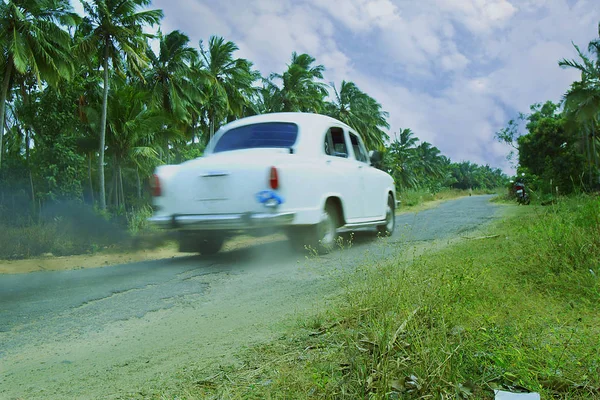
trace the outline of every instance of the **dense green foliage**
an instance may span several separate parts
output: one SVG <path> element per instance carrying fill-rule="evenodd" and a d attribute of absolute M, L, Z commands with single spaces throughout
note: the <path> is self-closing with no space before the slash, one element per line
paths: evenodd
<path fill-rule="evenodd" d="M 575 44 L 580 60 L 560 60 L 559 65 L 564 68 L 573 68 L 581 72 L 581 79 L 573 83 L 566 92 L 560 105 L 549 101 L 543 104 L 532 104 L 530 114 L 520 114 L 518 118 L 509 122 L 508 126 L 497 133 L 498 139 L 513 146 L 518 153 L 518 178 L 523 179 L 531 185 L 531 189 L 540 193 L 569 193 L 584 190 L 595 190 L 600 188 L 600 159 L 598 155 L 598 129 L 600 122 L 600 22 L 598 37 L 588 44 L 589 55 L 585 53 Z M 519 127 L 524 123 L 527 132 L 522 134 Z"/>
<path fill-rule="evenodd" d="M 383 168 L 394 177 L 398 191 L 404 191 L 414 189 L 426 189 L 434 194 L 443 188 L 468 189 L 491 189 L 502 186 L 506 183 L 507 179 L 501 169 L 493 169 L 487 165 L 482 166 L 466 161 L 458 163 L 453 163 L 446 157 L 441 154 L 439 149 L 427 142 L 419 142 L 419 140 L 410 129 L 403 129 L 385 149 L 384 154 Z"/>
<path fill-rule="evenodd" d="M 74 14 L 67 0 L 12 0 L 0 2 L 1 114 L 5 121 L 0 120 L 0 222 L 23 224 L 45 220 L 44 210 L 57 202 L 74 200 L 91 204 L 113 216 L 132 219 L 130 214 L 146 207 L 149 200 L 143 185 L 158 164 L 181 162 L 201 155 L 208 141 L 219 127 L 234 119 L 262 113 L 293 111 L 327 114 L 348 124 L 362 136 L 368 148 L 383 151 L 385 160 L 381 166 L 395 177 L 399 191 L 424 190 L 435 193 L 444 188 L 490 188 L 504 183 L 501 171 L 465 162 L 455 165 L 429 142 L 420 143 L 410 130 L 401 131 L 399 137 L 390 142 L 388 135 L 388 114 L 377 101 L 352 82 L 327 85 L 323 80 L 325 68 L 312 56 L 294 52 L 285 70 L 262 77 L 249 60 L 236 57 L 237 45 L 221 37 L 211 37 L 194 45 L 182 31 L 149 35 L 147 29 L 160 23 L 163 11 L 150 9 L 150 0 L 84 0 L 84 18 Z"/>

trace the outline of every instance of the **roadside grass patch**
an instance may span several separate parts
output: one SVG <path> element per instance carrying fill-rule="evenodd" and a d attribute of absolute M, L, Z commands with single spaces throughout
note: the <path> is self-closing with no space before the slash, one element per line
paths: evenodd
<path fill-rule="evenodd" d="M 168 242 L 174 240 L 171 236 L 159 231 L 148 224 L 147 220 L 152 214 L 151 207 L 145 207 L 125 213 L 123 216 L 110 219 L 107 214 L 101 213 L 84 204 L 73 202 L 62 204 L 57 204 L 34 221 L 33 218 L 25 218 L 9 223 L 0 218 L 0 260 L 26 259 L 47 254 L 58 256 L 64 256 L 95 253 L 103 251 L 116 252 L 125 252 L 133 250 L 148 249 L 164 246 Z"/>
<path fill-rule="evenodd" d="M 470 195 L 468 190 L 452 189 L 442 189 L 441 191 L 433 193 L 426 189 L 412 189 L 404 191 L 398 193 L 398 198 L 401 202 L 398 211 L 412 211 L 427 203 L 454 199 Z M 499 194 L 503 189 L 493 189 L 487 190 L 481 189 L 477 189 L 470 192 L 474 195 L 493 194 Z"/>
<path fill-rule="evenodd" d="M 208 375 L 197 372 L 181 383 L 169 396 L 184 394 L 186 398 L 235 398 L 252 399 L 273 398 L 492 399 L 495 388 L 515 391 L 526 390 L 539 392 L 543 399 L 600 399 L 600 202 L 598 198 L 581 197 L 562 200 L 550 207 L 530 206 L 494 225 L 488 235 L 472 240 L 465 240 L 440 251 L 425 253 L 408 262 L 400 259 L 359 267 L 346 282 L 347 286 L 337 305 L 318 315 L 308 317 L 292 332 L 271 343 L 250 349 L 241 356 L 242 367 L 225 367 Z"/>
<path fill-rule="evenodd" d="M 129 236 L 126 231 L 117 224 L 106 220 L 100 217 L 87 208 L 72 205 L 68 213 L 59 213 L 45 217 L 39 221 L 13 225 L 3 224 L 0 220 L 0 259 L 25 259 L 50 253 L 57 256 L 92 253 L 108 248 L 116 248 L 128 242 Z"/>

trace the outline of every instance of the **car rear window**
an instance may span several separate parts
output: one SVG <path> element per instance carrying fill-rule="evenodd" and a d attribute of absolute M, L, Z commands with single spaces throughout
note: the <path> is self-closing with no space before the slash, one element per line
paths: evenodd
<path fill-rule="evenodd" d="M 291 147 L 295 144 L 298 133 L 298 128 L 296 124 L 291 123 L 274 122 L 262 123 L 247 125 L 232 129 L 223 134 L 215 146 L 213 153 L 245 149 L 258 148 L 286 148 Z"/>

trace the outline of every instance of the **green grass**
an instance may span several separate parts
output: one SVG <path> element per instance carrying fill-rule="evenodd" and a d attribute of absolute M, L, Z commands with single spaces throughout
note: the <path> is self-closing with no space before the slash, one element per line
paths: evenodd
<path fill-rule="evenodd" d="M 272 399 L 300 398 L 449 399 L 493 399 L 493 388 L 536 391 L 545 399 L 600 399 L 600 201 L 596 196 L 560 200 L 556 205 L 545 207 L 532 206 L 518 208 L 518 212 L 491 227 L 488 237 L 463 241 L 436 252 L 422 254 L 409 261 L 402 257 L 395 261 L 378 262 L 358 268 L 347 281 L 345 293 L 336 307 L 316 316 L 307 317 L 294 331 L 273 342 L 250 350 L 241 355 L 242 366 L 224 367 L 210 375 L 194 373 L 181 377 L 177 384 L 156 394 L 156 398 L 215 398 Z"/>

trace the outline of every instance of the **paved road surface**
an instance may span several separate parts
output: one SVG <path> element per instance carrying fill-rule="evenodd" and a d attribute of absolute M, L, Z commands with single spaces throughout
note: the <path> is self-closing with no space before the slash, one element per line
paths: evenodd
<path fill-rule="evenodd" d="M 335 298 L 335 272 L 351 270 L 356 264 L 398 254 L 416 243 L 463 236 L 497 216 L 497 207 L 489 202 L 490 196 L 473 196 L 443 203 L 439 207 L 414 214 L 397 216 L 397 231 L 391 239 L 375 239 L 372 234 L 357 234 L 353 247 L 322 257 L 305 257 L 292 252 L 285 241 L 254 246 L 209 257 L 194 256 L 98 268 L 0 276 L 0 398 L 58 398 L 71 397 L 104 398 L 136 391 L 162 374 L 175 372 L 188 364 L 203 369 L 228 358 L 243 345 L 269 340 L 281 325 L 297 312 L 314 310 L 316 303 L 326 307 L 328 293 Z"/>

